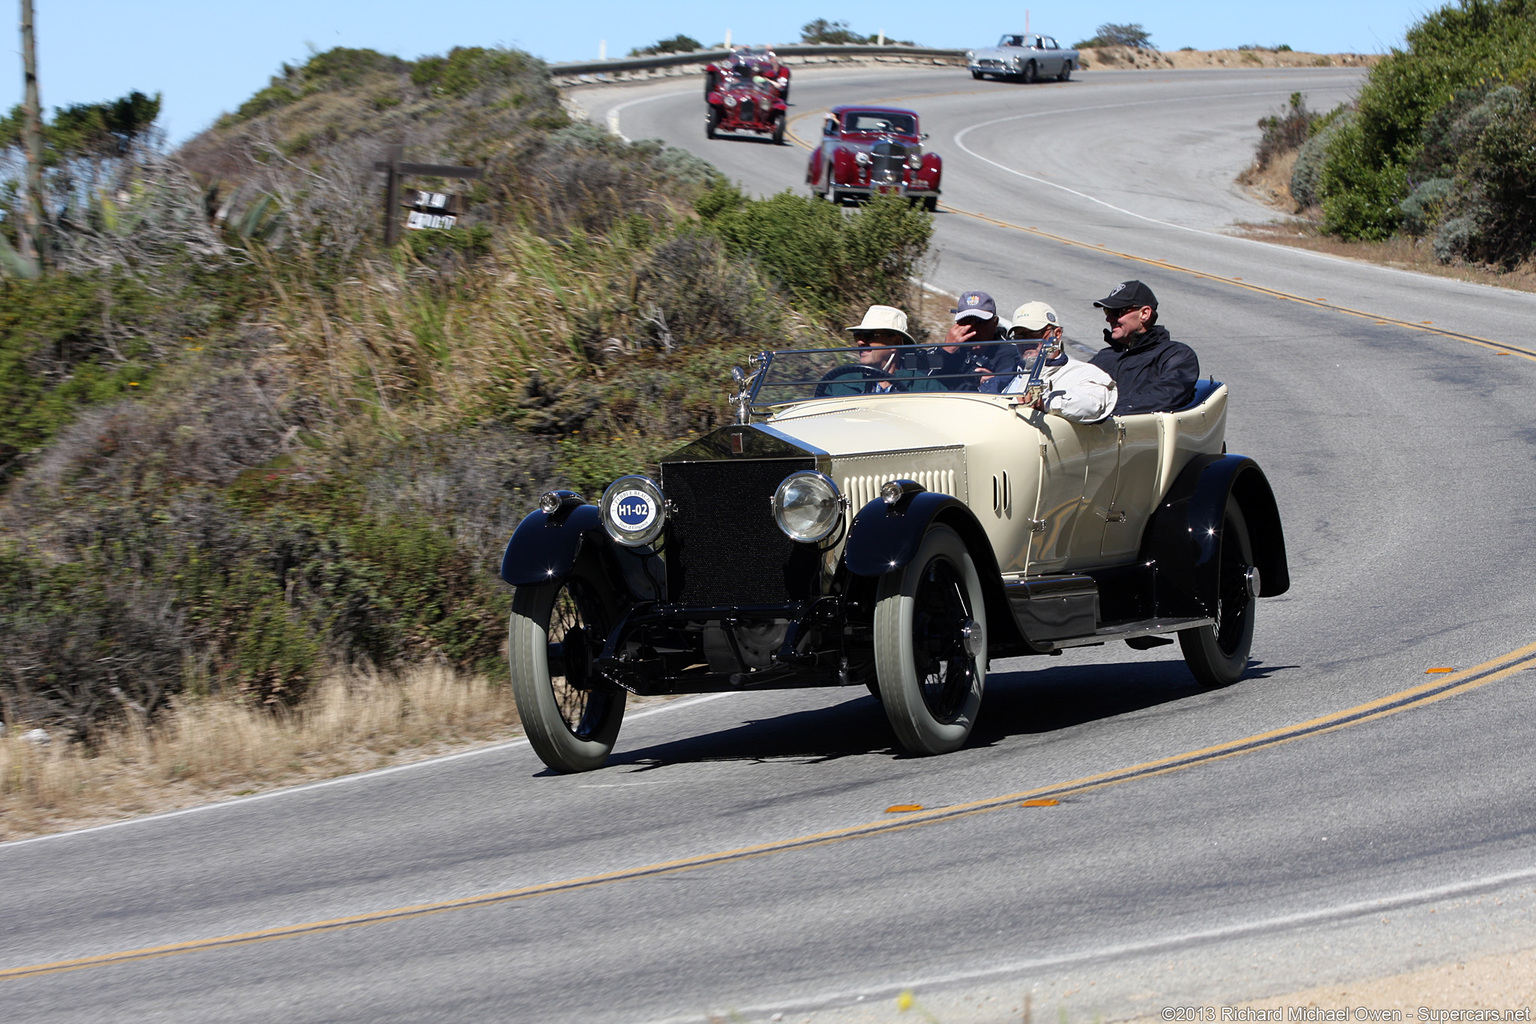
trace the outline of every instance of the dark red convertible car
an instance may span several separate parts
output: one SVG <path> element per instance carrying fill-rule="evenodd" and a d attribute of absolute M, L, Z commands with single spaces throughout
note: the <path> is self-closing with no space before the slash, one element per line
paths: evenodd
<path fill-rule="evenodd" d="M 772 83 L 780 98 L 787 101 L 790 87 L 790 69 L 781 62 L 770 46 L 748 46 L 734 49 L 729 58 L 721 63 L 712 63 L 705 66 L 705 96 L 718 89 L 725 77 L 729 76 L 749 80 L 760 78 Z"/>
<path fill-rule="evenodd" d="M 943 159 L 935 153 L 924 153 L 917 113 L 907 109 L 863 106 L 837 106 L 827 113 L 819 146 L 811 152 L 806 178 L 814 195 L 839 203 L 852 202 L 878 192 L 894 192 L 921 203 L 930 211 L 937 207 Z"/>
<path fill-rule="evenodd" d="M 783 143 L 787 105 L 773 81 L 758 75 L 740 75 L 728 73 L 720 76 L 718 85 L 706 94 L 708 106 L 705 135 L 714 140 L 719 132 L 743 132 L 769 136 L 774 145 Z"/>

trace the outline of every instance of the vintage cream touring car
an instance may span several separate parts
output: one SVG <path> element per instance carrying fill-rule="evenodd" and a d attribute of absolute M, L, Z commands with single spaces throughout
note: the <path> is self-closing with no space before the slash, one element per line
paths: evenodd
<path fill-rule="evenodd" d="M 859 364 L 856 349 L 764 353 L 738 374 L 737 421 L 663 456 L 656 478 L 636 475 L 613 481 L 596 505 L 569 491 L 550 491 L 520 524 L 506 547 L 500 574 L 514 588 L 509 653 L 514 695 L 533 747 L 547 766 L 563 772 L 601 767 L 619 731 L 627 696 L 807 686 L 867 686 L 882 704 L 900 746 L 917 755 L 949 752 L 964 744 L 980 709 L 989 660 L 1122 641 L 1141 649 L 1178 640 L 1192 675 L 1205 686 L 1230 684 L 1244 673 L 1253 636 L 1256 599 L 1285 593 L 1290 583 L 1280 517 L 1268 481 L 1253 459 L 1225 452 L 1226 385 L 1204 380 L 1187 408 L 1081 424 L 1035 410 L 1018 397 L 965 390 L 906 390 L 918 376 L 904 374 L 889 393 L 867 393 L 880 371 Z M 902 358 L 923 375 L 925 351 L 913 346 Z"/>

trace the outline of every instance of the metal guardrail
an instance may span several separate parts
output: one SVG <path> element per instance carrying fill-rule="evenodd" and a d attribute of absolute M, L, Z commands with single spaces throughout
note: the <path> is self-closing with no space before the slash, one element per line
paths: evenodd
<path fill-rule="evenodd" d="M 620 75 L 632 72 L 651 71 L 697 64 L 701 65 L 726 59 L 733 51 L 726 49 L 710 50 L 596 61 L 570 62 L 548 65 L 552 77 L 563 78 L 602 75 Z M 901 57 L 932 60 L 937 63 L 962 62 L 967 51 L 894 45 L 858 45 L 794 44 L 771 47 L 781 59 L 815 57 Z"/>

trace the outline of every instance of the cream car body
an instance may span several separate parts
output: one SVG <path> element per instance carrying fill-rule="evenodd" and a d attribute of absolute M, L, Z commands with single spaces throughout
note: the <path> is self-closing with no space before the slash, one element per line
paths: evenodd
<path fill-rule="evenodd" d="M 1225 451 L 1226 386 L 1203 381 L 1186 408 L 1082 424 L 1035 410 L 1017 396 L 977 393 L 973 376 L 940 382 L 925 371 L 931 354 L 914 347 L 903 354 L 912 367 L 889 374 L 860 364 L 858 350 L 764 353 L 739 380 L 738 423 L 712 432 L 661 458 L 659 477 L 621 477 L 595 505 L 571 492 L 549 492 L 509 540 L 500 575 L 515 588 L 510 645 L 514 691 L 536 750 L 559 771 L 599 767 L 614 742 L 626 695 L 801 686 L 866 685 L 881 700 L 900 745 L 915 753 L 942 753 L 964 744 L 975 721 L 990 659 L 1124 641 L 1139 650 L 1177 640 L 1197 681 L 1220 686 L 1239 679 L 1248 663 L 1257 598 L 1283 594 L 1290 585 L 1280 518 L 1268 482 L 1253 460 Z"/>

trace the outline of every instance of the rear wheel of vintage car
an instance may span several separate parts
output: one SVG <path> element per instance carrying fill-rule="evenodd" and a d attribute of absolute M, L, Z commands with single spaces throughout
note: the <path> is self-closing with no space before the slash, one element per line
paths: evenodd
<path fill-rule="evenodd" d="M 982 698 L 987 657 L 987 640 L 983 589 L 972 559 L 961 537 L 949 526 L 935 525 L 928 530 L 915 557 L 904 568 L 881 577 L 874 617 L 874 640 L 876 675 L 881 699 L 900 744 L 911 753 L 922 755 L 946 753 L 962 746 L 971 732 Z"/>
<path fill-rule="evenodd" d="M 615 742 L 625 709 L 626 690 L 590 677 L 591 661 L 601 652 L 612 618 L 595 584 L 579 573 L 555 583 L 515 588 L 509 631 L 509 659 L 513 692 L 519 714 L 533 749 L 547 766 L 559 772 L 582 772 L 603 766 Z"/>
<path fill-rule="evenodd" d="M 1214 625 L 1179 631 L 1178 638 L 1188 666 L 1199 683 L 1210 687 L 1226 685 L 1237 681 L 1245 671 L 1251 649 L 1257 600 L 1252 574 L 1252 547 L 1242 511 L 1235 499 L 1229 497 L 1224 515 L 1218 570 L 1216 620 Z"/>
<path fill-rule="evenodd" d="M 1073 65 L 1071 61 L 1066 61 L 1057 77 L 1059 81 L 1067 82 L 1070 78 L 1073 70 Z"/>
<path fill-rule="evenodd" d="M 710 106 L 707 117 L 706 132 L 706 137 L 711 140 L 716 139 L 716 131 L 721 119 L 720 109 L 714 106 Z"/>

